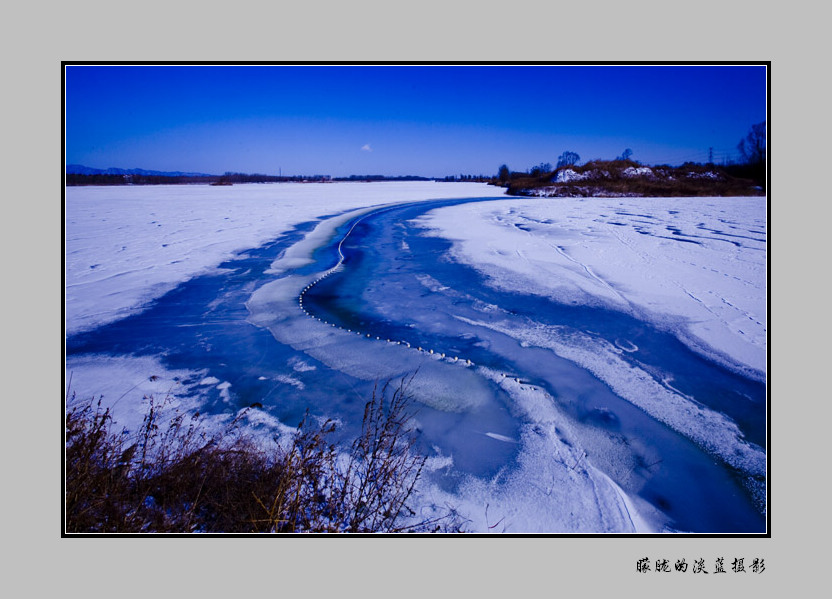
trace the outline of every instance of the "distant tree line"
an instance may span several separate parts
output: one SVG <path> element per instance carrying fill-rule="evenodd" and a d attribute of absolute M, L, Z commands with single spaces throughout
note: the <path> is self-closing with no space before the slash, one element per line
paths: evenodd
<path fill-rule="evenodd" d="M 288 176 L 279 176 L 260 174 L 251 174 L 231 172 L 227 172 L 219 178 L 219 182 L 232 183 L 266 183 L 296 181 L 325 181 L 331 178 L 326 175 L 310 175 Z"/>
<path fill-rule="evenodd" d="M 248 183 L 300 182 L 311 181 L 317 182 L 332 180 L 328 175 L 312 175 L 278 176 L 259 174 L 251 174 L 227 172 L 223 175 L 209 176 L 175 176 L 130 174 L 126 175 L 116 174 L 66 174 L 66 186 L 103 185 L 135 185 L 190 184 L 225 184 Z"/>
<path fill-rule="evenodd" d="M 149 185 L 168 184 L 191 183 L 208 183 L 214 180 L 218 180 L 220 177 L 200 177 L 145 175 L 96 174 L 73 174 L 66 174 L 66 186 L 101 185 Z"/>
<path fill-rule="evenodd" d="M 430 181 L 435 179 L 421 176 L 410 175 L 396 176 L 374 175 L 351 175 L 347 177 L 333 177 L 332 181 Z"/>
<path fill-rule="evenodd" d="M 362 181 L 366 182 L 385 181 L 455 181 L 490 182 L 492 177 L 484 175 L 467 175 L 449 176 L 442 178 L 434 178 L 412 175 L 393 176 L 379 175 L 351 175 L 343 177 L 332 177 L 328 175 L 308 175 L 278 176 L 259 174 L 249 174 L 228 172 L 220 176 L 180 176 L 123 174 L 66 174 L 66 186 L 103 185 L 149 185 L 172 184 L 199 184 L 230 185 L 240 183 L 312 182 L 347 181 Z"/>
<path fill-rule="evenodd" d="M 483 175 L 460 174 L 458 175 L 449 175 L 443 178 L 442 181 L 449 182 L 491 182 L 492 178 L 491 176 Z"/>

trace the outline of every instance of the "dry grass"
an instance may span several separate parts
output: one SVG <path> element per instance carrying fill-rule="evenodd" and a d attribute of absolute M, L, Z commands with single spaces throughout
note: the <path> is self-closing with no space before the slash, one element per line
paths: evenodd
<path fill-rule="evenodd" d="M 361 433 L 346 453 L 327 441 L 336 428 L 331 421 L 313 427 L 307 414 L 286 448 L 276 444 L 267 451 L 243 434 L 237 420 L 221 435 L 207 435 L 201 427 L 199 417 L 176 413 L 162 418 L 164 404 L 151 399 L 141 428 L 133 434 L 113 430 L 112 414 L 97 401 L 77 405 L 66 413 L 66 512 L 65 529 L 67 533 L 282 533 L 455 532 L 460 529 L 448 516 L 431 520 L 418 519 L 409 505 L 421 477 L 426 459 L 413 452 L 414 439 L 408 428 L 410 399 L 407 393 L 407 379 L 394 386 L 389 383 L 375 389 L 371 400 L 366 404 Z"/>

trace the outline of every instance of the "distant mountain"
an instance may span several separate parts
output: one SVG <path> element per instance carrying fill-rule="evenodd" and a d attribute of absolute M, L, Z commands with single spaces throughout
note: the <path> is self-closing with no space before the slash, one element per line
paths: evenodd
<path fill-rule="evenodd" d="M 66 165 L 65 174 L 98 175 L 134 175 L 153 176 L 176 177 L 214 177 L 215 175 L 201 173 L 185 172 L 175 171 L 177 172 L 168 172 L 140 169 L 124 169 L 118 168 L 98 169 L 76 164 Z"/>

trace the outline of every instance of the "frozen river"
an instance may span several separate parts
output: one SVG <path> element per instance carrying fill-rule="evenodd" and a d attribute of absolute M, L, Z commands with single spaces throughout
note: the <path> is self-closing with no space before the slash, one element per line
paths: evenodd
<path fill-rule="evenodd" d="M 496 273 L 471 266 L 436 220 L 437 216 L 471 208 L 488 210 L 506 199 L 469 198 L 410 202 L 346 211 L 291 227 L 271 241 L 232 257 L 211 271 L 183 281 L 131 315 L 70 334 L 67 339 L 67 371 L 106 372 L 122 359 L 151 361 L 176 377 L 180 392 L 204 412 L 223 414 L 254 404 L 270 418 L 294 427 L 308 407 L 317 416 L 338 418 L 346 435 L 354 434 L 375 382 L 415 375 L 411 386 L 419 411 L 414 420 L 421 450 L 432 459 L 421 499 L 423 506 L 453 505 L 470 520 L 470 530 L 485 532 L 497 521 L 505 532 L 765 532 L 766 386 L 751 361 L 703 350 L 679 329 L 609 302 L 577 302 L 514 279 L 515 285 L 495 284 Z"/>

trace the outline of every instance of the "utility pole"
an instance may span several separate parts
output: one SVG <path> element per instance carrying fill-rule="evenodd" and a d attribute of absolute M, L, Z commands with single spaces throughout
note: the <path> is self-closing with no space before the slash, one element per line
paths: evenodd
<path fill-rule="evenodd" d="M 709 149 L 709 153 L 708 164 L 713 164 L 713 147 L 710 147 Z"/>

